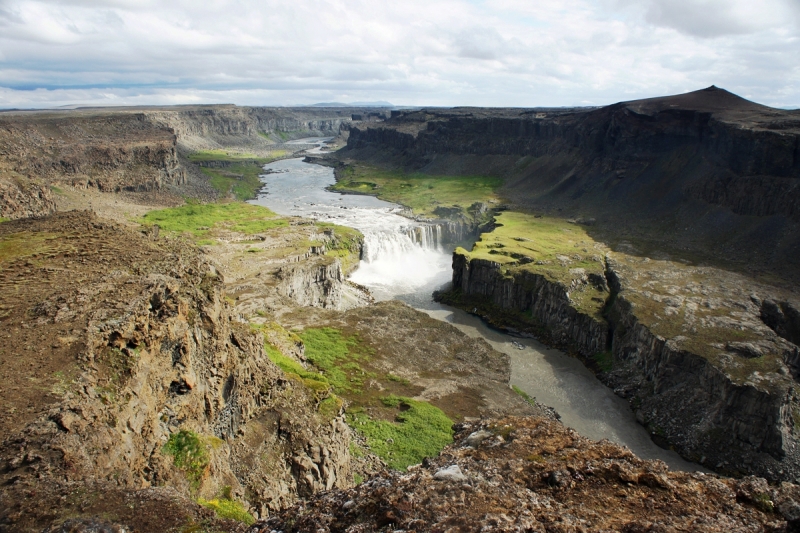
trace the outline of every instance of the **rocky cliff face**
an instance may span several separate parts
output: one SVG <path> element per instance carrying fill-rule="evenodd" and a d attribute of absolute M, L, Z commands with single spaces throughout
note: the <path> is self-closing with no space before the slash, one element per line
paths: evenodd
<path fill-rule="evenodd" d="M 209 499 L 225 494 L 244 503 L 254 513 L 263 515 L 292 503 L 299 495 L 352 484 L 349 449 L 350 431 L 339 412 L 317 413 L 320 398 L 300 383 L 287 378 L 265 355 L 262 337 L 253 333 L 248 324 L 240 322 L 224 296 L 221 275 L 194 249 L 176 240 L 158 239 L 106 223 L 87 213 L 70 213 L 32 221 L 11 221 L 0 226 L 4 265 L 3 284 L 12 284 L 16 275 L 31 280 L 22 293 L 3 290 L 2 319 L 9 335 L 4 337 L 2 349 L 14 362 L 13 368 L 3 365 L 6 410 L 2 420 L 4 439 L 0 452 L 2 525 L 16 531 L 39 530 L 71 509 L 58 501 L 64 491 L 93 486 L 121 495 L 145 487 L 170 485 L 183 494 Z M 179 463 L 164 445 L 183 434 L 194 435 L 208 459 Z M 41 483 L 49 491 L 37 505 L 55 505 L 52 516 L 33 509 L 24 491 Z M 18 386 L 30 378 L 40 380 L 47 395 Z M 30 364 L 47 365 L 38 374 L 18 350 L 33 349 Z M 30 258 L 35 258 L 42 275 L 30 279 Z M 102 506 L 99 492 L 85 507 Z M 21 238 L 30 245 L 19 251 L 13 244 Z"/>
<path fill-rule="evenodd" d="M 0 181 L 0 217 L 11 219 L 41 216 L 52 213 L 56 210 L 56 204 L 50 189 L 47 185 L 31 180 L 19 178 Z"/>
<path fill-rule="evenodd" d="M 527 272 L 512 276 L 503 274 L 501 264 L 481 259 L 468 260 L 465 256 L 455 253 L 453 260 L 453 287 L 468 299 L 475 299 L 484 304 L 488 303 L 498 309 L 522 314 L 542 328 L 539 332 L 557 343 L 568 346 L 582 354 L 593 354 L 604 351 L 608 343 L 608 328 L 605 321 L 577 311 L 569 297 L 570 287 L 550 281 L 545 276 Z"/>
<path fill-rule="evenodd" d="M 5 115 L 0 118 L 0 141 L 3 147 L 0 157 L 0 167 L 4 172 L 27 177 L 36 177 L 52 184 L 62 183 L 81 188 L 92 187 L 104 191 L 146 191 L 158 189 L 167 184 L 181 185 L 185 178 L 177 159 L 174 134 L 170 131 L 152 124 L 141 114 L 120 113 L 116 114 L 73 116 L 68 114 L 45 114 Z"/>
<path fill-rule="evenodd" d="M 439 299 L 478 313 L 498 326 L 534 335 L 585 357 L 600 372 L 600 377 L 620 395 L 629 399 L 639 421 L 649 428 L 655 437 L 669 443 L 690 459 L 723 471 L 754 473 L 772 479 L 793 480 L 800 476 L 800 454 L 796 421 L 800 400 L 796 395 L 798 347 L 785 339 L 794 337 L 793 305 L 757 297 L 770 289 L 758 285 L 742 286 L 743 295 L 724 285 L 736 286 L 743 279 L 725 279 L 725 273 L 697 270 L 686 273 L 664 261 L 651 271 L 689 289 L 701 278 L 701 296 L 693 298 L 672 290 L 662 297 L 650 274 L 632 267 L 630 258 L 616 254 L 606 258 L 605 279 L 592 280 L 589 276 L 578 277 L 569 285 L 530 269 L 512 268 L 455 252 L 453 262 L 453 292 L 437 294 Z M 581 311 L 575 299 L 582 283 L 602 286 L 606 301 L 602 316 Z M 708 314 L 690 314 L 701 305 L 711 310 Z M 605 357 L 609 358 L 606 368 L 596 366 Z M 736 310 L 729 319 L 725 308 Z"/>

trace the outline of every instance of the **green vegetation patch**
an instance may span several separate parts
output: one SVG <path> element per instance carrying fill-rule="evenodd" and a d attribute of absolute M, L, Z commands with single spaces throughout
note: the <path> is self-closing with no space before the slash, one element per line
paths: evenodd
<path fill-rule="evenodd" d="M 611 351 L 602 351 L 604 352 L 599 352 L 593 355 L 592 358 L 597 365 L 599 369 L 605 372 L 610 372 L 613 367 L 613 356 Z"/>
<path fill-rule="evenodd" d="M 244 507 L 241 503 L 231 499 L 221 498 L 217 498 L 210 500 L 199 498 L 197 503 L 214 511 L 219 518 L 231 519 L 246 523 L 248 525 L 255 523 L 255 519 Z"/>
<path fill-rule="evenodd" d="M 201 171 L 210 178 L 210 185 L 225 196 L 232 196 L 239 200 L 246 200 L 254 198 L 262 183 L 259 177 L 263 172 L 263 165 L 285 156 L 288 152 L 284 150 L 275 151 L 266 157 L 248 153 L 231 152 L 224 150 L 206 150 L 193 153 L 188 156 L 189 160 L 196 163 L 220 162 L 221 166 L 202 166 Z"/>
<path fill-rule="evenodd" d="M 203 437 L 192 431 L 185 429 L 171 435 L 169 439 L 162 448 L 165 453 L 172 456 L 174 465 L 184 471 L 193 490 L 198 490 L 207 472 L 210 462 L 209 448 L 213 448 L 213 444 L 208 437 Z"/>
<path fill-rule="evenodd" d="M 290 377 L 299 380 L 304 386 L 313 391 L 318 400 L 322 400 L 330 396 L 332 386 L 326 377 L 319 373 L 307 370 L 297 361 L 279 351 L 276 347 L 266 344 L 265 347 L 269 358 L 274 363 Z"/>
<path fill-rule="evenodd" d="M 9 218 L 1 217 L 0 218 L 0 223 L 6 222 L 10 220 Z"/>
<path fill-rule="evenodd" d="M 316 227 L 333 237 L 327 246 L 326 255 L 332 257 L 339 258 L 344 272 L 347 273 L 359 264 L 360 258 L 360 251 L 363 240 L 363 235 L 356 229 L 324 222 L 315 222 Z"/>
<path fill-rule="evenodd" d="M 513 384 L 512 389 L 513 391 L 520 396 L 528 403 L 533 406 L 536 406 L 536 398 L 532 397 L 527 393 L 517 386 Z"/>
<path fill-rule="evenodd" d="M 401 469 L 420 462 L 424 457 L 436 455 L 443 447 L 452 441 L 452 420 L 440 409 L 426 402 L 409 399 L 405 394 L 415 394 L 419 389 L 404 378 L 380 371 L 372 363 L 376 353 L 356 335 L 350 335 L 336 328 L 324 327 L 306 329 L 295 334 L 304 343 L 308 368 L 283 353 L 275 346 L 267 343 L 266 348 L 270 358 L 290 377 L 317 393 L 319 415 L 328 418 L 336 416 L 347 403 L 347 419 L 349 424 L 366 437 L 371 451 L 384 459 L 392 468 Z M 268 336 L 281 326 L 267 325 L 261 327 Z M 275 333 L 274 337 L 278 343 L 281 336 Z M 352 455 L 364 454 L 359 450 Z"/>
<path fill-rule="evenodd" d="M 148 212 L 142 219 L 142 223 L 149 225 L 158 224 L 163 230 L 178 232 L 187 232 L 197 237 L 207 236 L 213 229 L 226 229 L 250 235 L 264 232 L 277 227 L 287 226 L 288 222 L 267 208 L 239 202 L 213 203 L 204 204 L 190 203 L 183 206 Z"/>
<path fill-rule="evenodd" d="M 437 455 L 444 447 L 453 441 L 452 421 L 443 411 L 429 403 L 398 396 L 390 395 L 381 399 L 385 407 L 392 409 L 395 414 L 395 421 L 371 418 L 364 409 L 350 409 L 347 414 L 349 423 L 366 438 L 371 451 L 386 461 L 391 468 L 402 471 L 411 465 L 420 463 L 424 458 Z"/>
<path fill-rule="evenodd" d="M 308 328 L 297 334 L 305 345 L 305 355 L 309 362 L 322 373 L 337 393 L 352 392 L 356 393 L 360 392 L 363 385 L 363 379 L 366 375 L 359 363 L 367 358 L 369 354 L 369 350 L 362 346 L 357 336 L 345 337 L 342 332 L 334 328 L 324 327 L 322 328 Z"/>
<path fill-rule="evenodd" d="M 351 192 L 375 195 L 382 199 L 404 205 L 412 209 L 416 215 L 435 216 L 434 210 L 440 206 L 458 206 L 465 210 L 476 202 L 498 202 L 497 191 L 502 184 L 501 178 L 489 176 L 455 176 L 433 175 L 418 173 L 406 173 L 398 171 L 387 171 L 359 165 L 346 167 L 339 174 L 337 181 L 332 190 L 343 192 Z"/>
<path fill-rule="evenodd" d="M 64 234 L 37 232 L 21 232 L 0 236 L 0 263 L 33 256 L 40 256 L 46 259 L 65 252 L 76 251 L 69 239 L 64 239 Z"/>
<path fill-rule="evenodd" d="M 285 150 L 277 150 L 270 152 L 270 156 L 259 156 L 255 154 L 244 152 L 235 152 L 219 149 L 213 150 L 203 150 L 195 152 L 189 155 L 188 159 L 193 162 L 221 161 L 228 162 L 250 161 L 261 164 L 266 164 L 286 156 L 289 152 Z"/>

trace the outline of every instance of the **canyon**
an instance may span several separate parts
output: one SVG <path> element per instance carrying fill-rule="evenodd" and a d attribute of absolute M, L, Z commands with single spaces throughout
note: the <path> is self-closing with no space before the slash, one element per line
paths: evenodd
<path fill-rule="evenodd" d="M 677 531 L 690 526 L 707 530 L 797 531 L 800 524 L 797 373 L 800 366 L 796 186 L 800 171 L 798 112 L 768 109 L 713 87 L 696 93 L 589 109 L 474 109 L 373 110 L 387 120 L 353 120 L 367 111 L 343 108 L 253 108 L 202 106 L 1 113 L 0 124 L 0 314 L 4 411 L 0 452 L 0 531 L 278 531 L 477 530 L 592 531 Z M 534 337 L 577 356 L 632 409 L 655 441 L 716 472 L 672 472 L 660 461 L 644 461 L 609 441 L 593 442 L 564 427 L 553 410 L 509 386 L 510 357 L 399 301 L 375 301 L 367 289 L 348 280 L 369 253 L 362 233 L 341 226 L 228 202 L 236 189 L 213 183 L 218 169 L 234 184 L 245 177 L 230 169 L 241 160 L 254 164 L 299 156 L 334 169 L 339 189 L 405 203 L 411 240 L 459 244 L 452 256 L 452 284 L 435 293 L 438 300 L 463 309 L 520 338 Z M 364 428 L 380 420 L 399 427 L 433 415 L 428 406 L 455 424 L 442 453 L 400 460 L 399 433 L 376 441 Z M 310 331 L 348 347 L 341 366 L 325 367 Z M 331 138 L 330 150 L 315 149 L 308 136 Z M 209 219 L 216 206 L 233 206 L 227 215 Z"/>

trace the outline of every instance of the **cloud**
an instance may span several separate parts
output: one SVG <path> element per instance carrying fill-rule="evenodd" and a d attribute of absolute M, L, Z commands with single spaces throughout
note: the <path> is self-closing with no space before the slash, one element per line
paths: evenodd
<path fill-rule="evenodd" d="M 745 0 L 651 0 L 647 3 L 646 20 L 652 24 L 673 28 L 686 34 L 705 38 L 732 35 L 741 35 L 783 26 L 791 12 L 793 0 L 763 0 L 756 2 Z"/>
<path fill-rule="evenodd" d="M 225 102 L 259 105 L 294 104 L 338 100 L 382 100 L 411 105 L 477 105 L 518 106 L 596 104 L 691 90 L 715 84 L 771 105 L 800 105 L 800 70 L 794 58 L 800 57 L 800 3 L 796 0 L 767 0 L 758 5 L 747 0 L 455 0 L 387 2 L 360 0 L 217 0 L 213 2 L 134 0 L 0 0 L 0 87 L 0 107 L 37 107 L 78 102 L 123 104 Z"/>

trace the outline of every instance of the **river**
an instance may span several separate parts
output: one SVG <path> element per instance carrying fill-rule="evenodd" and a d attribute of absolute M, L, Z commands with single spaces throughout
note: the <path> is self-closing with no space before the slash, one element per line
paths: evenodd
<path fill-rule="evenodd" d="M 369 288 L 377 300 L 399 299 L 437 319 L 449 322 L 471 337 L 482 337 L 497 350 L 509 355 L 511 363 L 511 383 L 558 412 L 563 423 L 591 439 L 606 439 L 626 446 L 642 459 L 662 459 L 673 469 L 689 471 L 702 470 L 700 466 L 686 461 L 673 451 L 661 449 L 651 440 L 645 428 L 638 424 L 626 401 L 616 396 L 576 359 L 533 340 L 516 338 L 487 327 L 479 318 L 457 309 L 432 302 L 431 293 L 451 280 L 451 250 L 440 244 L 435 228 L 422 225 L 402 216 L 403 207 L 370 196 L 337 194 L 324 189 L 335 182 L 332 168 L 306 163 L 301 159 L 286 159 L 266 165 L 262 193 L 252 203 L 267 207 L 280 214 L 306 217 L 356 228 L 366 236 L 362 263 L 349 279 Z M 309 138 L 291 142 L 309 145 L 309 152 L 319 152 L 328 138 Z"/>

